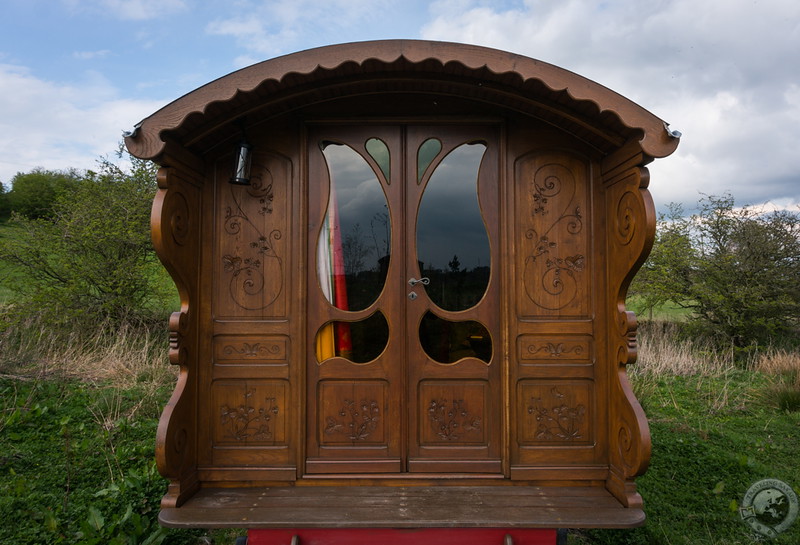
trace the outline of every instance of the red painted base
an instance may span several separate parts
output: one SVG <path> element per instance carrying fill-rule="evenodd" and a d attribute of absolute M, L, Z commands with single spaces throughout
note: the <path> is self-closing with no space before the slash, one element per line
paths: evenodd
<path fill-rule="evenodd" d="M 511 536 L 513 545 L 556 545 L 556 529 L 448 528 L 429 528 L 412 530 L 388 529 L 252 529 L 248 531 L 247 545 L 290 545 L 293 536 L 298 536 L 298 545 L 504 545 L 506 536 Z"/>

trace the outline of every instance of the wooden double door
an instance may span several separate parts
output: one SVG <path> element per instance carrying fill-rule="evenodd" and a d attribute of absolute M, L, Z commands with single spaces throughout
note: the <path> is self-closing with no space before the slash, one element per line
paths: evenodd
<path fill-rule="evenodd" d="M 305 473 L 309 475 L 444 474 L 501 474 L 504 430 L 502 377 L 503 343 L 501 323 L 499 187 L 500 159 L 500 125 L 426 124 L 345 125 L 319 124 L 307 127 L 308 242 L 307 249 L 306 422 Z"/>

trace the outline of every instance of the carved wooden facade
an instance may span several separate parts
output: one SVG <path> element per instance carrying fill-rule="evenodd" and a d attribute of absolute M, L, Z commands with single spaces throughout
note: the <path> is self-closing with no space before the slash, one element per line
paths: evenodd
<path fill-rule="evenodd" d="M 624 308 L 625 289 L 653 243 L 655 219 L 645 164 L 673 152 L 678 142 L 662 121 L 626 99 L 582 77 L 532 59 L 473 46 L 415 41 L 387 41 L 327 47 L 265 61 L 204 86 L 146 118 L 125 141 L 132 154 L 162 164 L 152 219 L 154 246 L 179 288 L 182 308 L 171 317 L 171 362 L 181 367 L 178 385 L 161 418 L 157 441 L 158 467 L 171 484 L 162 504 L 162 522 L 173 525 L 281 526 L 289 523 L 325 526 L 321 512 L 352 499 L 352 514 L 365 510 L 377 493 L 400 498 L 372 524 L 397 527 L 420 525 L 617 526 L 640 524 L 643 518 L 634 478 L 645 471 L 651 451 L 647 421 L 627 381 L 625 368 L 636 360 L 636 318 Z M 538 497 L 549 506 L 566 505 L 558 517 L 550 511 L 501 509 L 488 521 L 438 503 L 430 489 L 440 486 L 493 498 L 483 504 Z M 350 303 L 341 303 L 324 285 L 329 235 L 341 250 Z M 250 185 L 231 185 L 236 143 L 245 136 L 252 146 Z M 336 232 L 352 202 L 376 202 L 370 216 Z M 288 516 L 264 499 L 268 491 L 296 515 Z M 431 514 L 403 519 L 409 504 Z M 364 520 L 338 519 L 329 525 L 367 525 Z"/>

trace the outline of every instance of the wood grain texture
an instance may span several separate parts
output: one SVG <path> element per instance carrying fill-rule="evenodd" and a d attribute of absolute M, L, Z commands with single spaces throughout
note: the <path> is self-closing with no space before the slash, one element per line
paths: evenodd
<path fill-rule="evenodd" d="M 235 489 L 210 488 L 201 490 L 183 508 L 161 510 L 160 523 L 169 527 L 210 527 L 289 528 L 298 526 L 300 520 L 304 528 L 492 528 L 536 528 L 635 527 L 644 523 L 644 513 L 639 509 L 624 509 L 614 497 L 600 488 L 576 487 L 437 487 L 314 487 Z"/>
<path fill-rule="evenodd" d="M 162 165 L 152 217 L 153 246 L 178 287 L 182 306 L 170 319 L 170 362 L 179 368 L 178 382 L 159 423 L 156 454 L 159 471 L 171 482 L 162 503 L 161 522 L 171 526 L 328 527 L 626 527 L 644 521 L 634 479 L 646 470 L 650 456 L 650 428 L 627 379 L 626 367 L 636 361 L 636 318 L 624 306 L 627 287 L 653 243 L 655 216 L 645 164 L 677 147 L 662 121 L 622 97 L 583 78 L 539 61 L 480 47 L 412 41 L 388 41 L 330 47 L 274 59 L 212 82 L 152 115 L 126 143 L 135 155 L 156 158 Z M 318 269 L 320 235 L 331 202 L 332 171 L 322 150 L 330 142 L 349 147 L 382 195 L 379 209 L 386 216 L 387 243 L 366 276 L 386 275 L 369 300 L 354 310 L 331 303 L 321 288 Z M 438 271 L 417 254 L 419 218 L 437 172 L 459 167 L 447 159 L 457 149 L 476 143 L 486 149 L 461 183 L 476 201 L 477 227 L 488 248 L 480 263 L 486 280 L 466 308 L 451 308 L 435 297 L 432 285 L 407 283 Z M 355 327 L 380 313 L 388 331 L 368 358 L 352 362 L 347 351 L 319 356 L 316 339 L 333 322 Z M 254 150 L 251 186 L 230 185 L 234 145 L 244 131 Z M 421 333 L 431 315 L 441 324 L 434 342 Z M 439 252 L 455 273 L 461 271 L 448 246 Z M 451 332 L 478 325 L 478 331 L 460 339 Z M 423 160 L 421 149 L 433 139 L 435 151 Z"/>

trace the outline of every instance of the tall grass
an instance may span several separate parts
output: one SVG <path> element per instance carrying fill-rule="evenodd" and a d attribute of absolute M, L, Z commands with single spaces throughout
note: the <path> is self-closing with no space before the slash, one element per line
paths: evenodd
<path fill-rule="evenodd" d="M 0 373 L 22 378 L 53 378 L 74 379 L 89 382 L 109 384 L 122 389 L 138 384 L 151 383 L 156 386 L 174 382 L 176 370 L 167 363 L 168 344 L 166 331 L 153 330 L 141 325 L 102 326 L 89 333 L 56 331 L 32 318 L 25 322 L 7 326 L 0 334 Z"/>

